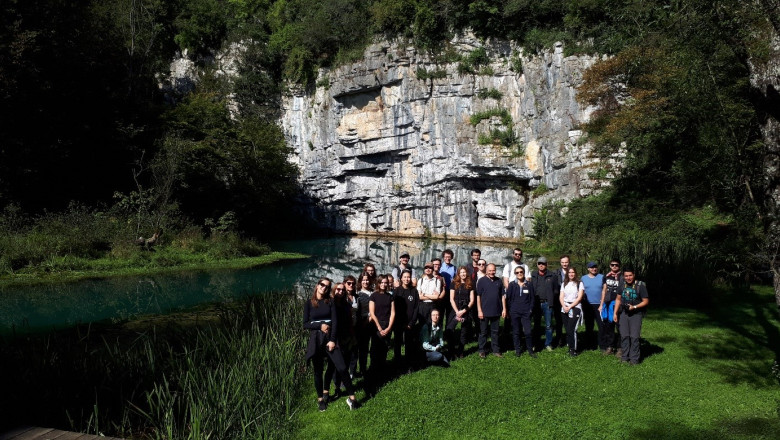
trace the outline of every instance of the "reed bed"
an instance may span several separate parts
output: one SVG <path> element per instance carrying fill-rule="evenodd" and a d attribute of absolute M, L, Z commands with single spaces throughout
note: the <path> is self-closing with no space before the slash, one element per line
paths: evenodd
<path fill-rule="evenodd" d="M 305 338 L 300 324 L 301 302 L 294 294 L 265 294 L 214 307 L 207 312 L 199 312 L 195 320 L 138 325 L 87 326 L 53 334 L 7 338 L 0 345 L 0 380 L 5 391 L 0 398 L 0 410 L 4 415 L 0 430 L 28 424 L 134 438 L 169 439 L 225 439 L 290 438 L 295 428 L 293 418 L 296 413 L 305 375 L 303 357 Z"/>

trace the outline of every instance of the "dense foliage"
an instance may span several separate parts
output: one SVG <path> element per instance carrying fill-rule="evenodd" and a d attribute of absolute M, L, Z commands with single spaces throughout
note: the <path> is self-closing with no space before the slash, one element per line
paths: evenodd
<path fill-rule="evenodd" d="M 761 181 L 758 170 L 763 149 L 757 127 L 760 118 L 751 94 L 748 60 L 760 63 L 769 54 L 765 2 L 674 0 L 369 0 L 139 0 L 23 2 L 12 0 L 2 6 L 4 32 L 0 38 L 0 98 L 7 115 L 0 129 L 0 206 L 36 213 L 64 209 L 73 199 L 90 206 L 105 204 L 135 226 L 134 235 L 148 234 L 159 228 L 182 227 L 181 218 L 203 228 L 229 213 L 238 230 L 257 235 L 272 235 L 275 224 L 292 225 L 285 204 L 296 195 L 296 170 L 286 159 L 289 153 L 275 120 L 282 91 L 290 82 L 313 86 L 317 68 L 355 59 L 374 35 L 403 39 L 446 62 L 449 37 L 468 28 L 481 38 L 498 37 L 519 41 L 528 56 L 558 40 L 564 42 L 565 51 L 611 54 L 587 72 L 580 93 L 583 104 L 600 106 L 585 129 L 603 158 L 625 153 L 625 165 L 604 195 L 572 204 L 565 216 L 550 205 L 537 222 L 537 237 L 555 248 L 605 258 L 617 252 L 648 270 L 669 271 L 650 263 L 679 265 L 700 264 L 720 276 L 740 273 L 749 265 L 760 234 Z M 203 71 L 193 91 L 185 96 L 161 92 L 155 73 L 162 72 L 175 50 L 187 51 Z M 210 71 L 209 56 L 236 42 L 245 50 L 238 77 L 229 80 Z M 478 49 L 459 61 L 464 72 L 478 72 L 487 55 Z M 482 142 L 513 145 L 497 131 Z M 601 178 L 617 171 L 605 165 L 592 174 Z M 434 79 L 441 71 L 436 69 L 417 73 Z M 522 62 L 515 53 L 512 66 L 521 74 Z M 647 253 L 628 250 L 651 248 Z"/>

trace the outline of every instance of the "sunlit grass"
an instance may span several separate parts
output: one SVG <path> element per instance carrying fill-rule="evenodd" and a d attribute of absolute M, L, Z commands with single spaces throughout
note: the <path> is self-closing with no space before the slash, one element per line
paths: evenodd
<path fill-rule="evenodd" d="M 502 359 L 492 357 L 482 360 L 475 354 L 454 362 L 449 369 L 434 367 L 400 377 L 384 387 L 358 411 L 348 412 L 346 405 L 340 403 L 320 414 L 314 406 L 314 393 L 311 389 L 301 417 L 299 438 L 658 438 L 776 438 L 780 430 L 780 386 L 771 369 L 780 345 L 780 321 L 770 290 L 761 288 L 748 293 L 728 295 L 712 310 L 652 308 L 643 327 L 645 361 L 638 366 L 622 365 L 615 357 L 588 350 L 576 358 L 569 358 L 564 349 L 540 353 L 538 359 L 508 354 Z"/>

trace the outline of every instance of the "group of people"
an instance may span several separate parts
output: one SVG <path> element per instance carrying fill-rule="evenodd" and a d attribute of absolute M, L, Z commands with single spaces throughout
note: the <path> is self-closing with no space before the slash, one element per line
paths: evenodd
<path fill-rule="evenodd" d="M 624 362 L 634 365 L 640 362 L 640 335 L 642 322 L 649 300 L 645 283 L 637 280 L 633 268 L 622 268 L 619 259 L 610 260 L 608 271 L 602 275 L 596 262 L 587 262 L 587 274 L 580 277 L 567 255 L 560 256 L 560 269 L 548 270 L 546 257 L 539 257 L 532 272 L 523 261 L 523 250 L 514 248 L 510 262 L 503 267 L 502 277 L 497 277 L 497 266 L 481 258 L 481 250 L 472 249 L 470 263 L 459 267 L 453 265 L 454 252 L 449 249 L 425 265 L 421 276 L 410 266 L 408 253 L 401 255 L 397 266 L 388 274 L 378 274 L 373 263 L 366 264 L 358 278 L 348 275 L 339 283 L 321 277 L 304 307 L 304 327 L 310 331 L 306 359 L 312 361 L 319 408 L 323 412 L 331 399 L 329 392 L 332 381 L 349 396 L 346 401 L 351 410 L 357 407 L 352 379 L 364 376 L 364 388 L 369 395 L 388 377 L 387 354 L 392 347 L 396 366 L 401 373 L 420 368 L 427 364 L 449 365 L 449 358 L 463 358 L 465 344 L 478 333 L 478 350 L 480 358 L 487 358 L 489 338 L 493 356 L 503 357 L 502 348 L 513 348 L 517 357 L 526 353 L 536 359 L 536 352 L 566 345 L 572 357 L 580 352 L 577 329 L 584 321 L 586 339 L 606 354 L 615 354 Z"/>

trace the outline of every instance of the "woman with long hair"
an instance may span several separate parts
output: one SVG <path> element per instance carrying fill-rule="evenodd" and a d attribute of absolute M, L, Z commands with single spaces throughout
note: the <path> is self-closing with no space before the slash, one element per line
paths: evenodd
<path fill-rule="evenodd" d="M 576 331 L 582 315 L 581 303 L 584 295 L 584 285 L 580 280 L 574 267 L 569 267 L 566 274 L 566 278 L 562 284 L 559 299 L 562 306 L 561 311 L 561 315 L 563 318 L 563 324 L 566 329 L 567 344 L 569 348 L 569 354 L 572 356 L 577 356 L 577 336 Z"/>
<path fill-rule="evenodd" d="M 365 272 L 358 277 L 358 285 L 360 290 L 357 294 L 357 300 L 358 304 L 355 328 L 355 333 L 357 338 L 358 346 L 357 345 L 359 366 L 360 371 L 355 373 L 355 377 L 359 377 L 367 373 L 367 369 L 370 339 L 373 332 L 370 326 L 370 321 L 369 306 L 370 298 L 373 293 L 373 283 L 370 276 Z"/>
<path fill-rule="evenodd" d="M 454 279 L 450 291 L 450 303 L 452 308 L 449 313 L 445 335 L 454 356 L 462 359 L 467 338 L 472 332 L 474 328 L 474 323 L 471 311 L 475 303 L 475 291 L 467 267 L 461 266 L 458 270 L 457 275 Z M 455 336 L 455 330 L 458 323 L 461 325 L 460 332 L 459 344 L 456 343 Z"/>
<path fill-rule="evenodd" d="M 358 349 L 356 327 L 358 320 L 358 283 L 356 278 L 351 275 L 345 276 L 343 281 L 345 300 L 351 307 L 350 318 L 351 316 L 351 327 L 350 329 L 355 339 L 355 343 L 349 356 L 349 372 L 351 377 L 354 377 L 358 361 Z"/>
<path fill-rule="evenodd" d="M 391 333 L 395 318 L 395 307 L 393 298 L 388 292 L 388 278 L 380 275 L 377 279 L 377 284 L 375 292 L 371 295 L 369 303 L 369 311 L 371 322 L 368 326 L 372 329 L 371 336 L 371 371 L 370 378 L 371 390 L 385 378 L 385 368 L 388 350 L 391 339 Z"/>
<path fill-rule="evenodd" d="M 334 285 L 333 292 L 334 302 L 337 312 L 338 323 L 337 340 L 337 345 L 347 366 L 347 372 L 349 376 L 349 368 L 354 349 L 358 345 L 354 334 L 352 310 L 351 302 L 348 301 L 344 282 Z M 346 389 L 345 379 L 339 372 L 335 372 L 335 376 L 332 374 L 335 367 L 333 363 L 329 363 L 326 373 L 326 380 L 332 376 L 338 393 Z M 326 385 L 329 389 L 329 381 Z"/>
<path fill-rule="evenodd" d="M 309 339 L 306 354 L 306 361 L 311 360 L 313 365 L 315 389 L 317 393 L 319 410 L 324 411 L 327 407 L 325 384 L 329 387 L 330 377 L 323 381 L 324 363 L 326 357 L 334 364 L 335 368 L 344 380 L 344 384 L 348 395 L 347 404 L 351 409 L 357 408 L 357 404 L 352 386 L 342 354 L 337 346 L 338 320 L 337 308 L 332 299 L 330 293 L 332 282 L 327 278 L 321 278 L 315 287 L 311 298 L 305 302 L 303 323 L 305 328 L 309 330 Z"/>

